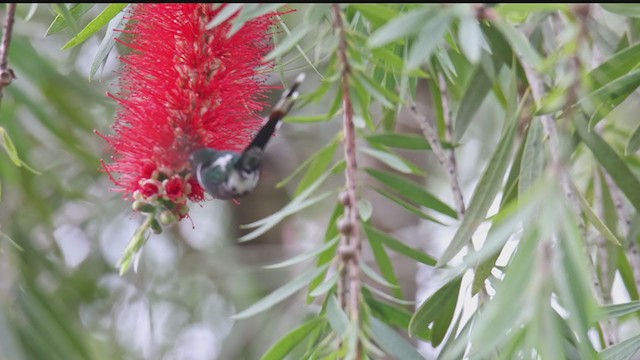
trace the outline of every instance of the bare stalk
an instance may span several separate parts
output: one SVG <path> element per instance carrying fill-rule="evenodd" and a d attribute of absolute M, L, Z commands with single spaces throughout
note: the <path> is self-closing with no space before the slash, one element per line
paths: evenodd
<path fill-rule="evenodd" d="M 8 57 L 9 49 L 12 37 L 13 28 L 15 17 L 16 3 L 8 3 L 6 6 L 6 12 L 5 21 L 3 27 L 3 34 L 0 46 L 0 101 L 2 100 L 4 87 L 10 85 L 15 76 L 13 70 L 8 67 Z"/>
<path fill-rule="evenodd" d="M 339 261 L 340 277 L 338 291 L 339 303 L 349 317 L 352 324 L 358 329 L 360 321 L 360 310 L 359 306 L 361 289 L 360 268 L 359 264 L 362 246 L 358 219 L 357 196 L 356 186 L 357 182 L 356 137 L 353 119 L 353 107 L 349 90 L 349 81 L 351 74 L 351 69 L 348 61 L 346 31 L 339 4 L 333 4 L 334 24 L 339 36 L 338 55 L 342 68 L 341 76 L 343 95 L 343 103 L 344 115 L 343 119 L 345 142 L 344 148 L 346 161 L 346 191 L 339 196 L 345 208 L 344 215 L 339 224 L 339 228 L 341 235 L 339 251 Z M 361 346 L 358 341 L 357 352 L 357 359 L 362 358 Z"/>
<path fill-rule="evenodd" d="M 464 218 L 465 208 L 464 201 L 460 185 L 459 185 L 455 154 L 452 147 L 448 153 L 442 147 L 435 124 L 424 114 L 420 113 L 415 104 L 412 104 L 410 109 L 413 116 L 431 147 L 439 162 L 446 170 L 457 211 L 460 220 Z M 442 96 L 443 113 L 445 121 L 445 131 L 448 141 L 451 141 L 452 135 L 452 127 L 448 101 L 447 86 L 444 77 L 440 76 L 439 86 L 441 90 Z"/>

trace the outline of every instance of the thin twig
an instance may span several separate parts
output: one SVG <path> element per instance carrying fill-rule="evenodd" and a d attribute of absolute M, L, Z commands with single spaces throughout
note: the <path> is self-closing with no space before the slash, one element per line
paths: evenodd
<path fill-rule="evenodd" d="M 466 211 L 463 194 L 459 184 L 458 177 L 457 163 L 456 159 L 454 146 L 451 146 L 447 159 L 447 169 L 450 174 L 450 178 L 454 201 L 456 205 L 456 209 L 460 220 L 462 220 Z M 438 75 L 441 94 L 441 98 L 445 128 L 445 140 L 453 145 L 453 127 L 448 96 L 448 88 L 445 77 L 441 72 Z"/>
<path fill-rule="evenodd" d="M 438 136 L 438 132 L 432 121 L 418 110 L 416 105 L 412 104 L 410 108 L 411 113 L 418 124 L 431 147 L 439 162 L 445 168 L 453 194 L 454 201 L 456 205 L 456 210 L 461 221 L 464 217 L 465 209 L 464 202 L 461 189 L 458 180 L 455 159 L 455 155 L 453 155 L 453 148 L 449 154 L 445 152 Z M 445 104 L 446 93 L 443 92 L 442 96 L 443 102 L 443 109 L 448 108 Z M 445 109 L 445 123 L 449 113 Z"/>
<path fill-rule="evenodd" d="M 15 76 L 13 70 L 8 67 L 8 55 L 12 36 L 16 7 L 16 3 L 7 3 L 5 22 L 4 21 L 2 41 L 0 45 L 0 103 L 2 99 L 4 87 L 10 85 Z"/>
<path fill-rule="evenodd" d="M 360 325 L 360 312 L 359 307 L 361 288 L 360 269 L 359 264 L 362 248 L 358 215 L 356 185 L 357 181 L 356 138 L 353 120 L 353 107 L 350 96 L 349 87 L 349 79 L 351 72 L 347 55 L 347 46 L 346 31 L 339 4 L 333 4 L 334 18 L 334 23 L 339 36 L 338 54 L 342 69 L 341 75 L 343 95 L 344 123 L 346 170 L 346 194 L 341 194 L 340 198 L 345 207 L 344 216 L 341 220 L 339 226 L 341 235 L 339 255 L 340 280 L 338 290 L 338 295 L 340 304 L 347 314 L 352 324 L 358 329 Z M 362 354 L 361 345 L 358 340 L 356 359 L 360 359 Z"/>

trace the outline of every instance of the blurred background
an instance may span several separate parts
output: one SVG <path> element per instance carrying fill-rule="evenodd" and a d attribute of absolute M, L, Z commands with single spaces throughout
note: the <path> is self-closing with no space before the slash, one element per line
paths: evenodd
<path fill-rule="evenodd" d="M 104 95 L 117 89 L 118 54 L 126 50 L 118 44 L 92 82 L 87 80 L 92 62 L 105 30 L 78 47 L 63 51 L 59 50 L 73 36 L 69 29 L 50 36 L 44 36 L 55 14 L 48 5 L 39 6 L 29 21 L 25 21 L 31 5 L 19 3 L 10 54 L 10 64 L 18 78 L 5 90 L 0 112 L 0 124 L 11 137 L 21 158 L 42 175 L 15 166 L 3 152 L 0 157 L 0 359 L 257 359 L 277 339 L 315 311 L 314 305 L 305 305 L 304 294 L 297 294 L 269 311 L 248 319 L 233 321 L 230 317 L 297 275 L 302 268 L 266 269 L 262 268 L 320 245 L 336 199 L 331 198 L 293 215 L 252 242 L 238 243 L 237 239 L 246 232 L 239 227 L 267 216 L 286 205 L 298 181 L 275 187 L 310 155 L 328 143 L 342 127 L 340 119 L 309 124 L 284 123 L 268 147 L 259 189 L 236 204 L 215 200 L 190 205 L 192 222 L 186 219 L 159 235 L 153 235 L 144 248 L 137 271 L 119 276 L 115 265 L 142 218 L 132 212 L 129 201 L 123 201 L 101 169 L 100 159 L 108 160 L 106 144 L 93 130 L 108 134 L 114 118 L 115 102 Z M 492 95 L 488 96 L 466 134 L 457 156 L 466 201 L 499 137 L 503 114 Z M 372 190 L 363 190 L 362 197 L 371 201 L 375 225 L 414 246 L 436 255 L 445 245 L 438 238 L 449 238 L 455 227 L 441 227 L 416 218 Z M 393 259 L 407 299 L 422 299 L 439 284 L 433 283 L 431 270 L 399 256 Z M 400 153 L 427 171 L 428 187 L 444 201 L 453 204 L 444 173 L 430 153 L 406 150 Z M 308 74 L 301 92 L 315 90 L 320 80 L 294 53 L 285 65 L 285 74 L 290 80 L 303 70 Z M 413 119 L 402 113 L 396 130 L 405 133 L 420 133 Z M 300 110 L 294 110 L 293 115 L 324 113 L 333 97 L 327 96 L 327 103 L 312 104 Z M 83 27 L 104 9 L 105 4 L 97 4 L 78 21 Z M 303 10 L 284 16 L 291 29 L 300 20 Z M 341 189 L 345 179 L 337 174 L 325 186 Z M 369 158 L 358 158 L 362 165 L 384 167 Z M 272 73 L 271 84 L 281 84 L 280 75 Z M 362 182 L 370 181 L 362 174 Z"/>

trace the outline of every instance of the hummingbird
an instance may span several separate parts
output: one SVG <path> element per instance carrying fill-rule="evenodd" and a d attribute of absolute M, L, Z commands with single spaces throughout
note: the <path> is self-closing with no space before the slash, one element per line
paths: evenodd
<path fill-rule="evenodd" d="M 279 123 L 288 113 L 299 95 L 298 88 L 306 76 L 302 72 L 289 89 L 285 90 L 279 100 L 272 109 L 266 122 L 249 144 L 242 152 L 230 151 L 222 151 L 211 148 L 204 148 L 194 151 L 190 156 L 192 173 L 202 187 L 216 199 L 235 199 L 249 194 L 257 185 L 260 175 L 260 166 L 265 147 L 275 131 Z"/>

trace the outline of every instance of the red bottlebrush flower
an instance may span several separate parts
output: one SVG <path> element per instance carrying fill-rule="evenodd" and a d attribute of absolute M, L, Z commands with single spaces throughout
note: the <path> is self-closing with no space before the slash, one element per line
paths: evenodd
<path fill-rule="evenodd" d="M 103 136 L 114 152 L 113 162 L 104 166 L 119 190 L 124 192 L 124 197 L 147 198 L 153 195 L 151 187 L 146 180 L 171 180 L 163 185 L 170 201 L 184 196 L 193 201 L 203 201 L 205 192 L 197 182 L 190 178 L 189 157 L 194 150 L 204 147 L 238 151 L 245 147 L 262 122 L 258 114 L 264 107 L 265 92 L 269 88 L 264 84 L 263 69 L 272 66 L 262 59 L 272 49 L 269 29 L 275 22 L 275 14 L 267 14 L 246 23 L 240 30 L 229 36 L 231 18 L 207 31 L 207 25 L 227 5 L 199 4 L 165 4 L 145 3 L 134 5 L 126 33 L 131 35 L 131 42 L 126 44 L 134 51 L 121 59 L 125 65 L 120 76 L 121 91 L 115 96 L 111 95 L 121 106 L 113 127 L 115 136 Z"/>
<path fill-rule="evenodd" d="M 174 175 L 172 178 L 168 179 L 163 182 L 164 187 L 166 196 L 170 201 L 176 202 L 183 198 L 185 194 L 185 187 L 182 178 L 178 175 Z"/>

